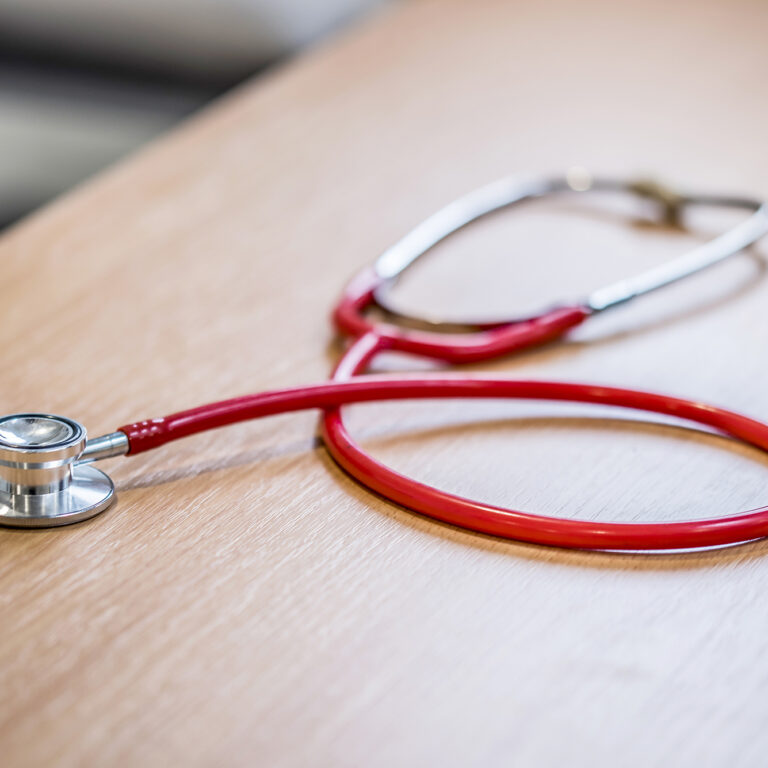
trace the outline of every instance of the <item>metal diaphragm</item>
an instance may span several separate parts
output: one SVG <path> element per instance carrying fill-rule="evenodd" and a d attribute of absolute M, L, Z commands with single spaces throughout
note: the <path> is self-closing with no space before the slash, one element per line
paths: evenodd
<path fill-rule="evenodd" d="M 86 446 L 86 431 L 82 425 L 68 418 L 46 414 L 24 413 L 0 417 L 0 525 L 16 527 L 47 527 L 64 525 L 88 519 L 107 509 L 116 498 L 113 483 L 107 475 L 89 465 L 77 464 Z"/>

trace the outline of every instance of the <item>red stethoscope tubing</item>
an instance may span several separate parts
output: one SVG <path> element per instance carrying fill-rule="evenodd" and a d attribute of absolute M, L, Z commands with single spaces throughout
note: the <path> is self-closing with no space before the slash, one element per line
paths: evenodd
<path fill-rule="evenodd" d="M 760 201 L 737 197 L 682 194 L 652 182 L 594 179 L 581 170 L 565 176 L 523 180 L 506 177 L 463 196 L 427 218 L 378 257 L 373 267 L 362 270 L 347 286 L 333 313 L 334 326 L 351 342 L 328 383 L 247 396 L 121 427 L 122 435 L 105 435 L 103 447 L 97 439 L 91 455 L 97 458 L 136 453 L 194 433 L 248 419 L 307 408 L 323 409 L 322 434 L 329 452 L 348 473 L 370 489 L 417 512 L 465 528 L 492 535 L 561 547 L 629 550 L 694 548 L 726 544 L 768 536 L 768 507 L 728 517 L 669 523 L 607 523 L 547 517 L 488 505 L 444 492 L 393 471 L 373 458 L 354 441 L 345 426 L 341 406 L 357 402 L 414 398 L 519 398 L 597 403 L 668 414 L 697 422 L 768 451 L 768 425 L 713 406 L 647 392 L 591 385 L 542 381 L 524 381 L 451 375 L 373 377 L 364 374 L 376 355 L 391 350 L 454 365 L 484 361 L 557 339 L 599 312 L 655 290 L 723 261 L 768 234 L 768 207 Z M 678 221 L 683 208 L 689 205 L 740 207 L 752 212 L 748 219 L 719 236 L 662 265 L 593 292 L 582 302 L 553 308 L 524 319 L 462 323 L 404 315 L 387 299 L 387 290 L 419 258 L 455 232 L 490 213 L 553 193 L 592 191 L 626 192 L 659 205 L 666 219 Z M 373 307 L 422 330 L 371 319 Z"/>
<path fill-rule="evenodd" d="M 427 331 L 415 331 L 384 323 L 375 323 L 366 317 L 365 310 L 374 303 L 374 291 L 381 281 L 372 270 L 364 270 L 350 282 L 333 312 L 333 320 L 338 330 L 346 336 L 357 339 L 373 332 L 379 339 L 379 350 L 389 349 L 455 364 L 484 361 L 555 339 L 586 320 L 592 313 L 588 307 L 577 305 L 554 308 L 538 316 L 470 333 L 447 334 Z"/>
<path fill-rule="evenodd" d="M 685 549 L 724 545 L 768 536 L 768 506 L 725 517 L 668 523 L 616 523 L 555 518 L 502 508 L 447 493 L 395 472 L 369 455 L 353 439 L 344 425 L 341 405 L 386 400 L 440 398 L 504 398 L 567 401 L 615 406 L 660 413 L 702 424 L 768 452 L 768 425 L 748 417 L 706 404 L 643 391 L 564 382 L 515 380 L 453 374 L 377 376 L 361 375 L 379 352 L 393 349 L 450 361 L 482 359 L 546 341 L 563 333 L 588 316 L 574 308 L 555 310 L 538 318 L 470 334 L 451 335 L 409 331 L 392 326 L 372 324 L 361 315 L 371 300 L 368 274 L 352 283 L 334 313 L 339 328 L 357 337 L 339 363 L 330 382 L 244 396 L 121 427 L 129 441 L 132 455 L 193 434 L 250 419 L 309 408 L 323 409 L 322 432 L 327 449 L 340 466 L 363 485 L 394 502 L 441 521 L 489 535 L 560 547 L 611 550 L 644 550 Z"/>
<path fill-rule="evenodd" d="M 668 523 L 617 523 L 556 518 L 502 508 L 448 493 L 406 477 L 374 459 L 351 437 L 344 423 L 341 408 L 325 411 L 322 424 L 324 442 L 337 463 L 366 487 L 397 503 L 444 522 L 489 535 L 557 547 L 602 550 L 660 550 L 701 548 L 742 542 L 768 535 L 768 506 L 725 517 Z M 709 426 L 723 433 L 768 452 L 768 425 L 733 412 L 705 404 L 648 392 L 583 384 L 542 381 L 482 380 L 482 386 L 471 396 L 568 401 L 616 406 L 670 415 Z M 333 379 L 354 383 L 379 350 L 374 335 L 356 341 L 337 368 Z M 447 392 L 436 396 L 451 397 Z"/>

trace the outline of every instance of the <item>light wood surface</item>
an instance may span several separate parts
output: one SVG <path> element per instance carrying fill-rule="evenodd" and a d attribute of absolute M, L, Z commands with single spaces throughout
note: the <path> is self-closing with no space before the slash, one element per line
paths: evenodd
<path fill-rule="evenodd" d="M 431 522 L 366 493 L 334 466 L 316 439 L 316 414 L 304 413 L 234 427 L 108 465 L 120 492 L 116 508 L 87 524 L 47 532 L 0 531 L 0 763 L 4 766 L 357 766 L 764 765 L 768 748 L 767 542 L 708 552 L 632 555 L 567 552 L 486 538 Z M 126 422 L 240 393 L 322 379 L 338 355 L 327 315 L 345 280 L 424 216 L 466 190 L 505 174 L 557 171 L 576 163 L 604 173 L 653 173 L 695 189 L 768 194 L 765 87 L 767 6 L 758 2 L 415 2 L 399 6 L 242 88 L 155 145 L 21 224 L 2 239 L 2 411 L 43 410 L 79 418 L 94 436 Z M 454 403 L 354 407 L 353 429 L 381 459 L 446 489 L 539 512 L 606 519 L 676 519 L 723 514 L 767 503 L 767 457 L 721 438 L 608 413 L 549 405 Z M 515 376 L 584 380 L 658 390 L 714 402 L 768 420 L 768 278 L 759 252 L 599 319 L 563 342 L 485 367 Z M 490 220 L 454 238 L 401 289 L 400 300 L 416 305 L 511 309 L 567 297 L 662 260 L 723 221 L 698 218 L 691 236 L 636 226 L 627 212 L 551 202 Z M 392 357 L 386 368 L 422 366 Z"/>

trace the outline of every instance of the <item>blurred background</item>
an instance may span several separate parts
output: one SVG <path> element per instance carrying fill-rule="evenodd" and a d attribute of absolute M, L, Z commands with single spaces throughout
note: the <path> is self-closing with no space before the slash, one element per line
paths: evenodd
<path fill-rule="evenodd" d="M 0 0 L 0 228 L 4 227 L 155 136 L 230 87 L 381 5 L 385 0 L 139 0 Z"/>

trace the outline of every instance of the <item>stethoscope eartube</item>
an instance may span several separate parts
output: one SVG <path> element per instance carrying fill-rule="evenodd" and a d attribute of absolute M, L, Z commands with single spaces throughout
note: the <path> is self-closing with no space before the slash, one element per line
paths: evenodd
<path fill-rule="evenodd" d="M 644 179 L 625 181 L 593 177 L 582 169 L 574 169 L 564 176 L 540 179 L 505 178 L 464 195 L 429 217 L 408 234 L 380 255 L 373 267 L 371 299 L 393 319 L 422 330 L 444 332 L 482 330 L 528 321 L 536 318 L 487 318 L 460 320 L 418 316 L 405 313 L 393 305 L 389 293 L 404 273 L 438 244 L 459 230 L 485 216 L 530 200 L 561 194 L 604 192 L 618 193 L 656 204 L 661 223 L 679 225 L 687 208 L 701 206 L 741 209 L 751 212 L 750 216 L 723 234 L 657 267 L 595 290 L 583 299 L 567 301 L 558 306 L 583 308 L 585 316 L 606 310 L 695 274 L 732 256 L 753 244 L 768 231 L 768 207 L 759 200 L 733 196 L 719 196 L 683 193 L 653 181 Z M 543 318 L 553 310 L 545 309 L 536 317 Z"/>
<path fill-rule="evenodd" d="M 660 413 L 703 425 L 768 452 L 768 425 L 716 406 L 655 393 L 583 383 L 514 380 L 452 373 L 375 376 L 365 373 L 376 356 L 390 350 L 456 364 L 481 361 L 554 340 L 598 313 L 705 269 L 750 246 L 768 231 L 768 212 L 761 202 L 745 198 L 680 194 L 647 181 L 598 180 L 579 170 L 563 177 L 524 181 L 508 178 L 466 195 L 427 219 L 349 283 L 332 314 L 338 331 L 351 339 L 329 382 L 243 396 L 123 426 L 112 433 L 86 442 L 85 428 L 70 419 L 44 414 L 20 414 L 0 418 L 0 524 L 25 528 L 63 525 L 87 519 L 107 509 L 116 498 L 110 477 L 90 466 L 93 461 L 146 451 L 180 438 L 243 421 L 310 408 L 323 411 L 322 436 L 331 455 L 348 474 L 373 491 L 416 512 L 464 528 L 495 536 L 557 547 L 624 550 L 683 549 L 723 545 L 768 536 L 768 506 L 718 518 L 662 523 L 616 523 L 551 517 L 497 507 L 450 494 L 393 471 L 370 456 L 350 435 L 344 424 L 342 406 L 353 403 L 408 399 L 463 398 L 504 398 L 577 402 Z M 487 214 L 527 199 L 563 192 L 580 193 L 591 190 L 622 192 L 656 202 L 665 221 L 676 220 L 689 204 L 747 209 L 752 214 L 729 231 L 659 267 L 597 290 L 582 300 L 562 303 L 533 317 L 469 322 L 402 315 L 389 303 L 388 290 L 414 261 L 454 232 Z M 397 321 L 407 321 L 410 327 L 371 319 L 369 310 L 378 306 Z"/>

